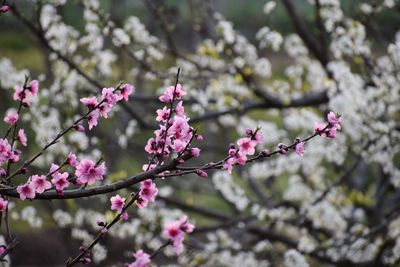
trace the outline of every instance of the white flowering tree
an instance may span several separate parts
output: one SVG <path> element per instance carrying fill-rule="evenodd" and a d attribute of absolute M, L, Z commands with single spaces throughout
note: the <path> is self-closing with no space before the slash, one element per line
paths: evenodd
<path fill-rule="evenodd" d="M 213 7 L 220 1 L 185 1 L 174 7 L 160 0 L 143 0 L 149 20 L 146 24 L 134 15 L 122 15 L 125 1 L 112 1 L 110 11 L 97 0 L 70 1 L 55 0 L 18 1 L 2 0 L 0 8 L 0 21 L 19 26 L 27 43 L 45 60 L 45 70 L 41 74 L 18 68 L 25 62 L 14 62 L 0 54 L 0 112 L 5 121 L 0 124 L 0 202 L 1 222 L 0 257 L 4 266 L 24 264 L 49 265 L 137 266 L 396 266 L 400 260 L 400 32 L 387 34 L 378 17 L 385 13 L 399 16 L 400 3 L 393 0 L 369 1 L 352 1 L 352 10 L 343 9 L 339 0 L 312 0 L 305 2 L 313 12 L 312 21 L 306 20 L 294 0 L 266 1 L 263 12 L 266 20 L 279 8 L 284 8 L 293 26 L 293 32 L 281 34 L 268 23 L 249 39 Z M 73 7 L 84 23 L 79 27 L 66 18 L 65 10 Z M 277 56 L 283 59 L 279 67 L 271 64 L 270 59 Z"/>

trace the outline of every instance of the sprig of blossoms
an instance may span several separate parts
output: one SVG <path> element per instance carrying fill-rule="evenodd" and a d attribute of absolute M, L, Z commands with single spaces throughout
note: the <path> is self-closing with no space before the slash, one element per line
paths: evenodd
<path fill-rule="evenodd" d="M 102 92 L 102 96 L 99 102 L 96 96 L 90 97 L 84 97 L 79 100 L 89 109 L 89 113 L 87 117 L 88 126 L 90 130 L 98 124 L 98 120 L 102 117 L 104 118 L 108 118 L 108 114 L 116 103 L 122 100 L 128 101 L 130 95 L 134 92 L 135 88 L 130 84 L 126 83 L 126 84 L 119 86 L 115 89 L 111 87 L 109 88 L 103 88 Z"/>
<path fill-rule="evenodd" d="M 69 165 L 75 169 L 75 178 L 72 180 L 79 185 L 91 185 L 98 181 L 102 181 L 106 171 L 105 163 L 94 163 L 92 160 L 84 159 L 79 162 L 75 154 L 70 153 L 66 161 L 63 165 L 59 166 L 53 163 L 51 167 L 48 175 L 34 175 L 30 176 L 27 182 L 18 186 L 17 189 L 21 200 L 30 199 L 35 198 L 36 193 L 41 193 L 54 187 L 58 194 L 62 195 L 64 189 L 70 185 L 69 172 L 59 172 L 64 165 Z M 129 84 L 122 84 L 116 88 L 104 88 L 102 91 L 102 99 L 98 102 L 96 97 L 81 98 L 81 102 L 89 108 L 89 112 L 76 122 L 86 118 L 89 124 L 89 129 L 96 125 L 99 117 L 108 117 L 108 113 L 117 102 L 123 100 L 127 101 L 134 90 L 133 86 Z M 17 86 L 14 95 L 14 99 L 20 101 L 21 105 L 29 107 L 28 102 L 30 97 L 37 95 L 39 88 L 39 84 L 37 80 L 33 80 L 28 86 L 24 85 L 23 87 Z M 0 139 L 0 165 L 8 160 L 14 163 L 19 161 L 19 156 L 21 152 L 17 150 L 12 150 L 12 144 L 9 144 L 7 138 Z M 17 113 L 13 112 L 9 112 L 4 120 L 15 128 L 20 108 Z M 75 128 L 81 129 L 82 125 L 75 123 L 74 125 L 61 132 L 54 140 L 47 145 L 41 153 L 52 144 L 56 143 L 56 141 L 70 129 Z M 19 129 L 16 139 L 24 146 L 27 146 L 27 140 L 24 129 Z M 7 175 L 4 170 L 0 168 L 1 177 Z M 25 165 L 20 168 L 20 174 L 26 167 Z M 47 177 L 53 178 L 48 182 Z M 28 79 L 26 77 L 26 85 Z"/>
<path fill-rule="evenodd" d="M 327 125 L 323 123 L 316 122 L 314 125 L 314 132 L 323 137 L 331 138 L 335 138 L 337 133 L 337 131 L 341 129 L 341 116 L 340 114 L 336 114 L 332 111 L 328 113 L 327 118 L 329 124 Z"/>
<path fill-rule="evenodd" d="M 195 130 L 189 124 L 189 119 L 185 113 L 182 99 L 187 93 L 177 81 L 176 86 L 169 86 L 159 98 L 162 103 L 167 103 L 168 105 L 156 111 L 157 115 L 156 120 L 160 122 L 159 129 L 155 131 L 155 137 L 151 137 L 146 144 L 145 149 L 151 156 L 150 163 L 143 165 L 143 170 L 148 171 L 153 169 L 157 166 L 163 164 L 164 160 L 170 157 L 171 153 L 177 153 L 181 164 L 184 162 L 180 157 L 187 151 L 191 157 L 198 157 L 200 154 L 200 149 L 195 147 L 190 147 L 191 143 L 194 138 L 200 141 L 202 140 L 202 136 L 197 134 Z M 149 202 L 153 202 L 158 192 L 155 184 L 149 179 L 141 183 L 140 191 L 138 200 L 136 202 L 139 208 L 143 208 L 147 206 Z M 174 109 L 174 104 L 175 100 L 180 100 L 177 104 Z M 202 176 L 207 176 L 203 171 Z"/>
<path fill-rule="evenodd" d="M 255 149 L 257 145 L 263 143 L 263 136 L 258 127 L 255 131 L 248 129 L 245 130 L 246 137 L 241 138 L 237 140 L 238 147 L 235 146 L 235 144 L 231 144 L 228 152 L 228 156 L 223 165 L 223 169 L 230 173 L 231 173 L 234 164 L 244 165 L 246 163 L 248 155 L 255 155 Z"/>

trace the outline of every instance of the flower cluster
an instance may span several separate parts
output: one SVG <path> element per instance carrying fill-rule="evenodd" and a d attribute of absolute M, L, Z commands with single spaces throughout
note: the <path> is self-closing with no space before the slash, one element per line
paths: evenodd
<path fill-rule="evenodd" d="M 183 96 L 187 94 L 183 89 L 181 85 L 177 84 L 178 85 L 168 87 L 160 97 L 160 101 L 164 103 L 169 103 L 169 107 L 165 107 L 157 110 L 157 116 L 156 120 L 160 122 L 160 128 L 155 131 L 155 137 L 150 138 L 147 143 L 145 149 L 150 155 L 154 155 L 159 161 L 160 164 L 164 159 L 168 158 L 171 152 L 182 153 L 189 149 L 189 145 L 193 137 L 200 140 L 202 136 L 195 135 L 194 130 L 189 124 L 189 119 L 186 115 L 184 110 L 183 101 L 180 101 L 173 110 L 173 102 L 176 100 L 180 100 Z"/>
<path fill-rule="evenodd" d="M 316 122 L 314 125 L 314 132 L 323 137 L 331 138 L 335 138 L 338 130 L 342 129 L 341 128 L 340 122 L 341 124 L 341 115 L 333 113 L 332 111 L 328 113 L 327 118 L 329 124 L 327 125 L 323 123 Z"/>
<path fill-rule="evenodd" d="M 22 86 L 18 86 L 15 88 L 14 97 L 13 95 L 14 100 L 19 101 L 26 107 L 30 107 L 29 106 L 28 100 L 33 97 L 36 96 L 37 96 L 39 88 L 39 82 L 36 80 L 32 80 L 29 85 L 30 86 L 26 86 L 20 87 Z"/>
<path fill-rule="evenodd" d="M 8 161 L 12 161 L 10 162 L 15 163 L 19 161 L 19 157 L 21 152 L 18 150 L 13 150 L 10 143 L 9 143 L 7 139 L 3 138 L 0 138 L 0 167 L 4 162 Z M 0 169 L 0 176 L 5 176 L 6 173 L 5 172 L 1 167 Z"/>
<path fill-rule="evenodd" d="M 104 118 L 108 118 L 108 114 L 116 103 L 122 100 L 128 101 L 129 97 L 134 91 L 134 87 L 130 84 L 127 83 L 115 89 L 110 87 L 111 88 L 103 88 L 102 93 L 102 97 L 99 102 L 96 96 L 81 98 L 80 100 L 84 105 L 88 107 L 90 111 L 87 117 L 88 125 L 90 130 L 95 126 L 97 126 L 99 118 L 103 117 Z"/>
<path fill-rule="evenodd" d="M 75 173 L 76 179 L 72 180 L 78 185 L 92 185 L 96 181 L 101 181 L 106 172 L 105 163 L 95 164 L 92 160 L 84 159 L 79 162 L 77 160 L 75 154 L 70 153 L 65 163 L 61 166 L 53 163 L 48 174 L 46 175 L 32 175 L 25 184 L 20 185 L 16 188 L 21 200 L 30 199 L 34 199 L 37 192 L 40 194 L 54 186 L 58 194 L 62 195 L 64 189 L 70 185 L 69 174 L 68 172 L 59 172 L 64 165 L 69 165 L 75 169 Z M 47 177 L 52 177 L 51 182 L 47 181 Z"/>
<path fill-rule="evenodd" d="M 105 163 L 96 163 L 88 159 L 84 159 L 79 162 L 75 154 L 70 153 L 64 163 L 60 166 L 53 163 L 47 175 L 34 175 L 30 176 L 27 182 L 18 186 L 17 189 L 21 200 L 30 199 L 34 199 L 36 194 L 40 194 L 54 187 L 58 194 L 63 194 L 63 190 L 69 186 L 71 181 L 78 185 L 92 185 L 97 181 L 101 181 L 106 172 Z M 120 85 L 117 89 L 111 88 L 104 88 L 102 92 L 102 99 L 98 102 L 96 97 L 82 98 L 81 101 L 89 108 L 89 112 L 83 117 L 88 119 L 90 129 L 95 125 L 97 125 L 97 121 L 100 116 L 106 118 L 113 105 L 122 100 L 128 101 L 129 96 L 134 92 L 134 87 L 129 84 Z M 37 80 L 32 80 L 28 86 L 26 81 L 24 86 L 18 86 L 15 88 L 14 99 L 20 102 L 22 106 L 29 107 L 28 101 L 32 97 L 37 96 L 39 89 L 39 84 Z M 19 161 L 21 152 L 13 147 L 14 141 L 10 144 L 7 138 L 1 138 L 0 141 L 0 166 L 5 162 L 15 163 Z M 3 120 L 12 127 L 17 127 L 20 109 L 16 112 L 10 109 Z M 18 131 L 14 130 L 16 134 L 15 139 L 24 146 L 27 146 L 27 138 L 24 129 L 20 128 Z M 69 173 L 60 171 L 64 165 L 69 165 L 75 169 L 75 177 L 68 180 Z M 0 168 L 0 176 L 5 177 L 7 174 L 4 169 Z M 77 129 L 82 129 L 83 125 L 73 125 Z M 27 170 L 22 168 L 21 173 Z M 51 182 L 46 179 L 51 177 Z M 11 129 L 7 133 L 6 137 L 10 131 Z"/>
<path fill-rule="evenodd" d="M 257 145 L 263 143 L 263 136 L 261 132 L 259 127 L 254 131 L 249 128 L 245 130 L 246 137 L 240 138 L 237 142 L 238 148 L 233 144 L 231 144 L 228 152 L 228 156 L 223 165 L 223 169 L 230 173 L 231 173 L 234 164 L 244 165 L 246 163 L 248 155 L 255 155 L 255 149 Z"/>
<path fill-rule="evenodd" d="M 76 180 L 77 184 L 81 185 L 86 184 L 91 185 L 95 183 L 96 181 L 100 181 L 103 180 L 103 176 L 105 175 L 106 171 L 105 163 L 97 164 L 93 162 L 94 161 L 87 159 L 83 159 L 85 160 L 80 161 L 76 168 L 75 174 L 77 178 Z"/>
<path fill-rule="evenodd" d="M 164 229 L 164 235 L 171 241 L 175 251 L 177 255 L 181 254 L 183 250 L 183 246 L 184 234 L 186 233 L 190 233 L 194 230 L 195 226 L 189 222 L 187 216 L 185 215 L 178 220 L 170 223 L 165 224 Z"/>

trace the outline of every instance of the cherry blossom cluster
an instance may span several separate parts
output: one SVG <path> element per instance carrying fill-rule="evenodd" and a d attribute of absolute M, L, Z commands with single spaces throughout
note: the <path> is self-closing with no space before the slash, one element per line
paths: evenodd
<path fill-rule="evenodd" d="M 157 114 L 156 120 L 160 122 L 159 129 L 155 131 L 155 137 L 151 137 L 148 141 L 145 147 L 145 151 L 149 153 L 151 157 L 149 164 L 144 164 L 143 169 L 145 172 L 153 169 L 157 166 L 162 165 L 165 159 L 169 158 L 172 153 L 177 153 L 180 163 L 184 163 L 184 160 L 180 158 L 185 152 L 189 153 L 191 157 L 198 157 L 200 154 L 200 149 L 196 147 L 190 147 L 193 138 L 200 141 L 204 138 L 200 135 L 196 134 L 195 130 L 189 124 L 189 119 L 185 113 L 182 99 L 187 93 L 178 82 L 175 86 L 169 86 L 159 98 L 160 101 L 169 105 L 155 111 Z M 141 183 L 139 197 L 136 203 L 140 208 L 146 207 L 148 203 L 154 201 L 158 191 L 155 184 L 150 179 Z M 174 103 L 176 100 L 180 100 L 177 104 L 174 109 Z"/>
<path fill-rule="evenodd" d="M 18 162 L 20 159 L 21 151 L 16 148 L 17 140 L 22 146 L 27 147 L 27 139 L 24 128 L 18 128 L 18 122 L 20 117 L 20 113 L 23 107 L 29 108 L 29 102 L 33 97 L 37 96 L 39 89 L 39 82 L 36 80 L 32 80 L 28 85 L 28 80 L 27 76 L 25 82 L 23 86 L 16 86 L 15 91 L 13 96 L 14 100 L 18 101 L 19 105 L 18 110 L 11 109 L 7 111 L 4 121 L 6 123 L 10 126 L 4 138 L 0 138 L 0 177 L 4 178 L 8 176 L 11 165 Z M 0 211 L 3 212 L 7 207 L 8 201 L 0 197 Z M 1 166 L 7 163 L 7 166 L 5 170 Z M 11 138 L 10 143 L 8 138 Z M 34 177 L 36 182 L 36 177 Z"/>
<path fill-rule="evenodd" d="M 106 171 L 105 163 L 96 163 L 89 159 L 84 159 L 79 162 L 75 154 L 70 153 L 66 161 L 60 166 L 54 163 L 51 165 L 49 173 L 46 175 L 31 175 L 26 183 L 18 186 L 17 189 L 21 200 L 30 199 L 34 199 L 37 192 L 39 195 L 49 189 L 55 189 L 58 194 L 62 195 L 65 188 L 69 186 L 71 182 L 77 185 L 91 185 L 98 181 L 102 181 Z M 75 176 L 69 180 L 68 178 L 70 174 L 67 172 L 60 172 L 61 168 L 68 165 L 75 169 Z M 51 181 L 47 180 L 51 177 Z"/>
<path fill-rule="evenodd" d="M 323 137 L 331 138 L 335 138 L 338 130 L 342 129 L 341 128 L 340 122 L 341 124 L 341 116 L 340 114 L 336 114 L 332 111 L 328 113 L 327 118 L 329 124 L 327 126 L 325 123 L 321 123 L 317 122 L 314 125 L 314 129 L 317 134 Z"/>
<path fill-rule="evenodd" d="M 164 108 L 157 110 L 157 116 L 156 120 L 160 122 L 160 128 L 155 131 L 155 137 L 150 138 L 147 143 L 145 149 L 149 154 L 154 156 L 154 160 L 152 160 L 150 167 L 147 164 L 145 167 L 150 169 L 163 162 L 173 152 L 181 154 L 187 150 L 190 142 L 192 139 L 195 133 L 194 129 L 188 123 L 189 119 L 186 115 L 184 110 L 183 101 L 180 101 L 173 110 L 173 104 L 175 100 L 179 100 L 187 94 L 183 89 L 181 85 L 177 84 L 178 85 L 168 87 L 165 91 L 159 98 L 161 102 L 169 104 L 169 107 L 165 106 Z M 196 135 L 197 140 L 201 140 L 202 136 Z"/>
<path fill-rule="evenodd" d="M 80 99 L 83 104 L 88 107 L 91 112 L 90 113 L 87 118 L 89 129 L 90 130 L 98 124 L 98 120 L 102 117 L 104 118 L 108 118 L 108 114 L 111 110 L 114 105 L 119 101 L 123 100 L 128 101 L 129 96 L 134 92 L 134 87 L 127 83 L 115 89 L 110 87 L 111 88 L 103 88 L 102 93 L 102 98 L 99 102 L 96 96 L 91 97 L 87 97 Z M 75 127 L 79 127 L 81 130 L 81 124 Z"/>
<path fill-rule="evenodd" d="M 223 169 L 230 173 L 232 172 L 233 165 L 237 164 L 242 165 L 246 164 L 247 160 L 247 156 L 255 155 L 255 150 L 257 145 L 263 143 L 263 136 L 261 132 L 259 127 L 254 131 L 248 128 L 245 132 L 247 137 L 240 138 L 237 142 L 238 147 L 235 146 L 235 144 L 231 144 L 228 152 L 228 156 L 225 160 L 223 165 Z"/>
<path fill-rule="evenodd" d="M 156 188 L 156 184 L 150 179 L 148 179 L 140 183 L 140 188 L 139 197 L 136 202 L 137 206 L 140 208 L 148 207 L 147 206 L 149 202 L 154 202 L 156 197 L 158 193 L 158 189 Z"/>
<path fill-rule="evenodd" d="M 10 125 L 5 137 L 0 139 L 0 177 L 5 177 L 7 172 L 3 169 L 1 167 L 4 163 L 8 161 L 11 163 L 17 163 L 20 158 L 21 151 L 13 148 L 16 140 L 23 146 L 27 147 L 27 138 L 25 132 L 23 128 L 18 129 L 18 132 L 16 131 L 17 127 L 17 123 L 19 119 L 22 106 L 29 107 L 28 101 L 33 97 L 34 97 L 38 94 L 39 86 L 39 82 L 36 80 L 32 80 L 28 86 L 25 82 L 25 86 L 17 86 L 15 89 L 14 100 L 19 101 L 20 105 L 19 109 L 17 111 L 13 109 L 8 110 L 3 121 Z M 12 128 L 14 128 L 14 135 L 10 143 L 7 138 L 10 133 Z"/>

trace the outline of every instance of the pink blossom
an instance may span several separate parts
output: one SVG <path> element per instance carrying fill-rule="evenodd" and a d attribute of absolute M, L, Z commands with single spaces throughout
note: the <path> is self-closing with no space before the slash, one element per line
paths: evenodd
<path fill-rule="evenodd" d="M 295 151 L 298 155 L 303 156 L 304 154 L 304 142 L 300 142 L 300 141 L 299 139 L 295 145 Z"/>
<path fill-rule="evenodd" d="M 174 135 L 175 138 L 187 142 L 191 139 L 191 133 L 190 135 L 191 129 L 190 131 L 190 126 L 188 123 L 188 119 L 181 117 L 175 117 L 172 125 L 169 129 L 168 133 Z"/>
<path fill-rule="evenodd" d="M 118 101 L 119 97 L 118 95 L 114 93 L 115 88 L 103 88 L 102 91 L 102 96 L 106 103 L 111 106 L 115 104 Z"/>
<path fill-rule="evenodd" d="M 148 202 L 154 202 L 156 197 L 158 193 L 158 189 L 156 188 L 156 184 L 150 179 L 148 179 L 140 183 L 140 191 L 139 193 L 140 197 Z"/>
<path fill-rule="evenodd" d="M 0 138 L 0 164 L 1 164 L 7 160 L 11 159 L 12 155 L 12 152 L 11 145 L 9 144 L 7 139 L 4 139 Z"/>
<path fill-rule="evenodd" d="M 194 224 L 192 224 L 188 221 L 188 217 L 185 215 L 183 215 L 178 221 L 181 225 L 181 230 L 187 233 L 189 233 L 193 232 L 194 228 L 195 228 Z"/>
<path fill-rule="evenodd" d="M 59 169 L 60 169 L 59 165 L 52 163 L 50 168 L 49 175 L 51 175 L 53 177 L 57 176 L 59 173 Z"/>
<path fill-rule="evenodd" d="M 90 130 L 95 126 L 97 126 L 99 117 L 100 117 L 100 113 L 97 109 L 93 111 L 89 114 L 88 119 L 89 130 Z"/>
<path fill-rule="evenodd" d="M 156 154 L 157 152 L 157 143 L 153 137 L 149 139 L 145 147 L 145 151 L 149 153 L 150 154 Z"/>
<path fill-rule="evenodd" d="M 27 139 L 24 129 L 20 128 L 22 129 L 19 129 L 17 136 L 18 141 L 24 146 L 26 147 L 27 145 Z"/>
<path fill-rule="evenodd" d="M 234 157 L 238 151 L 234 148 L 234 145 L 232 146 L 233 148 L 230 148 L 228 151 L 228 155 L 232 157 Z"/>
<path fill-rule="evenodd" d="M 5 122 L 10 125 L 13 125 L 18 121 L 19 117 L 18 113 L 13 110 L 9 110 L 6 115 L 4 119 Z"/>
<path fill-rule="evenodd" d="M 179 153 L 183 151 L 186 147 L 187 144 L 184 142 L 178 139 L 176 139 L 171 146 L 172 150 L 175 152 Z"/>
<path fill-rule="evenodd" d="M 329 128 L 326 133 L 326 137 L 329 138 L 336 138 L 337 130 L 337 128 L 333 127 L 334 128 Z"/>
<path fill-rule="evenodd" d="M 9 202 L 1 197 L 0 198 L 0 212 L 2 212 L 6 210 L 8 203 Z"/>
<path fill-rule="evenodd" d="M 180 223 L 177 221 L 165 225 L 164 235 L 168 238 L 173 242 L 173 246 L 177 255 L 181 254 L 183 250 L 183 245 L 184 233 L 180 228 Z"/>
<path fill-rule="evenodd" d="M 120 92 L 120 96 L 126 101 L 128 101 L 129 96 L 133 93 L 135 89 L 133 85 L 126 83 L 122 88 Z"/>
<path fill-rule="evenodd" d="M 77 157 L 74 153 L 70 152 L 67 158 L 67 159 L 66 163 L 71 166 L 76 168 L 79 163 L 77 159 Z"/>
<path fill-rule="evenodd" d="M 106 118 L 108 118 L 108 114 L 111 110 L 112 109 L 112 105 L 110 104 L 104 103 L 98 107 L 98 111 L 100 116 Z"/>
<path fill-rule="evenodd" d="M 58 174 L 54 175 L 52 181 L 51 179 L 51 183 L 55 186 L 56 190 L 59 194 L 63 194 L 63 190 L 69 186 L 69 182 L 67 179 L 69 175 L 69 173 L 65 172 L 63 173 L 56 173 Z"/>
<path fill-rule="evenodd" d="M 335 128 L 339 130 L 341 129 L 340 122 L 341 122 L 340 115 L 336 115 L 335 113 L 331 111 L 331 112 L 328 113 L 327 118 L 331 128 Z"/>
<path fill-rule="evenodd" d="M 150 255 L 144 252 L 142 251 L 144 250 L 138 250 L 137 252 L 133 253 L 134 258 L 135 256 L 135 260 L 133 263 L 127 264 L 126 263 L 125 267 L 148 267 L 149 263 L 151 262 Z"/>
<path fill-rule="evenodd" d="M 327 126 L 323 123 L 319 123 L 318 122 L 314 123 L 314 129 L 315 133 L 319 134 L 320 136 L 325 137 L 326 135 L 324 131 L 324 130 L 326 127 Z"/>
<path fill-rule="evenodd" d="M 95 183 L 95 181 L 98 181 L 103 180 L 103 175 L 105 174 L 106 170 L 105 164 L 104 162 L 96 167 L 95 163 L 93 161 L 86 159 L 85 159 L 80 162 L 76 168 L 75 174 L 77 177 L 77 182 L 80 184 L 86 184 L 91 185 Z"/>
<path fill-rule="evenodd" d="M 93 97 L 89 97 L 81 98 L 80 101 L 81 102 L 90 109 L 94 109 L 98 104 L 97 99 L 94 95 Z"/>
<path fill-rule="evenodd" d="M 117 210 L 119 214 L 120 213 L 121 213 L 125 204 L 125 200 L 127 199 L 121 197 L 119 194 L 116 195 L 110 198 L 111 204 L 111 210 Z"/>
<path fill-rule="evenodd" d="M 42 175 L 34 175 L 30 177 L 31 181 L 30 183 L 33 184 L 34 187 L 36 192 L 38 193 L 42 193 L 46 190 L 51 188 L 52 187 L 50 182 L 46 180 L 46 176 Z"/>
<path fill-rule="evenodd" d="M 5 177 L 6 175 L 6 171 L 4 169 L 0 168 L 0 177 Z"/>
<path fill-rule="evenodd" d="M 183 215 L 180 219 L 176 221 L 171 223 L 167 223 L 164 227 L 164 235 L 172 241 L 176 254 L 179 255 L 183 250 L 183 245 L 184 233 L 189 233 L 193 231 L 194 227 L 194 225 L 189 223 L 187 217 L 188 216 Z"/>
<path fill-rule="evenodd" d="M 255 140 L 257 144 L 261 144 L 263 141 L 263 134 L 259 131 L 257 131 L 254 136 L 254 140 Z"/>
<path fill-rule="evenodd" d="M 161 102 L 166 103 L 173 101 L 171 100 L 176 100 L 181 99 L 181 97 L 186 95 L 187 93 L 183 90 L 181 85 L 179 84 L 178 83 L 175 89 L 175 86 L 171 86 L 167 88 L 163 95 L 160 96 L 159 99 Z"/>
<path fill-rule="evenodd" d="M 29 86 L 29 90 L 31 94 L 31 96 L 36 96 L 38 94 L 39 86 L 39 82 L 36 80 L 32 80 Z"/>
<path fill-rule="evenodd" d="M 230 158 L 226 160 L 223 165 L 223 169 L 227 171 L 230 175 L 231 174 L 233 167 L 234 158 Z"/>
<path fill-rule="evenodd" d="M 19 194 L 21 200 L 30 199 L 34 199 L 35 197 L 35 185 L 31 183 L 27 182 L 27 183 L 20 185 L 17 187 L 17 191 Z"/>
<path fill-rule="evenodd" d="M 201 135 L 196 135 L 195 137 L 197 141 L 203 141 L 203 136 Z"/>
<path fill-rule="evenodd" d="M 168 118 L 170 114 L 170 109 L 169 109 L 166 107 L 162 108 L 164 109 L 159 109 L 156 111 L 157 113 L 156 121 L 161 121 L 159 122 L 163 121 L 165 122 Z"/>
<path fill-rule="evenodd" d="M 257 144 L 257 142 L 250 139 L 251 138 L 245 137 L 240 139 L 237 141 L 238 147 L 239 145 L 239 150 L 246 155 L 253 155 L 255 152 L 255 147 Z"/>
<path fill-rule="evenodd" d="M 21 86 L 16 86 L 15 89 L 14 96 L 13 94 L 13 99 L 17 101 L 21 101 L 23 104 L 27 104 L 27 95 L 26 93 Z"/>
<path fill-rule="evenodd" d="M 247 158 L 245 154 L 239 151 L 239 152 L 235 154 L 235 158 L 238 164 L 241 165 L 245 165 L 247 161 Z"/>
<path fill-rule="evenodd" d="M 7 5 L 2 5 L 0 8 L 0 13 L 7 13 L 9 10 L 9 6 Z"/>
<path fill-rule="evenodd" d="M 183 101 L 181 101 L 176 105 L 175 110 L 176 115 L 180 117 L 184 117 L 185 115 L 184 110 Z"/>
<path fill-rule="evenodd" d="M 10 160 L 12 163 L 16 163 L 18 162 L 20 158 L 21 152 L 20 150 L 13 150 L 11 153 Z"/>

